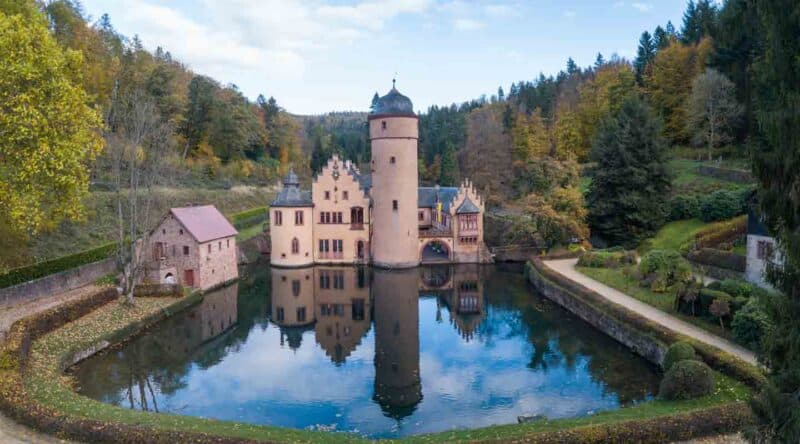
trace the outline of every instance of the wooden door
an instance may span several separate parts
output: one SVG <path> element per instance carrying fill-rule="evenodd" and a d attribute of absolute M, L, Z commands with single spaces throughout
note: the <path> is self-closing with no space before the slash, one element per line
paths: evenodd
<path fill-rule="evenodd" d="M 190 269 L 191 270 L 185 270 L 184 273 L 184 286 L 193 287 L 194 287 L 194 271 Z"/>

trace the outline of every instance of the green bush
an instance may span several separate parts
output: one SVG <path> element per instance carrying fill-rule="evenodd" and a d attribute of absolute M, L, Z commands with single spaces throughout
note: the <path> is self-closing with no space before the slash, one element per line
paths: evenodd
<path fill-rule="evenodd" d="M 685 242 L 680 247 L 681 254 L 687 254 L 693 250 L 710 247 L 715 247 L 723 243 L 734 243 L 740 240 L 746 235 L 747 225 L 747 216 L 743 215 L 729 220 L 712 223 L 698 231 L 694 234 L 693 238 Z"/>
<path fill-rule="evenodd" d="M 669 202 L 669 220 L 673 221 L 689 219 L 700 218 L 701 213 L 700 202 L 697 196 L 693 195 L 676 195 Z"/>
<path fill-rule="evenodd" d="M 714 388 L 715 381 L 713 372 L 709 366 L 702 362 L 694 360 L 683 360 L 675 363 L 666 373 L 660 384 L 659 393 L 659 397 L 666 400 L 685 400 L 699 397 L 710 394 Z"/>
<path fill-rule="evenodd" d="M 675 363 L 685 360 L 700 360 L 696 355 L 694 347 L 690 344 L 684 341 L 680 341 L 672 344 L 668 349 L 664 357 L 662 365 L 663 369 L 666 371 L 670 370 Z"/>
<path fill-rule="evenodd" d="M 733 279 L 727 279 L 720 281 L 720 290 L 735 298 L 738 297 L 750 298 L 754 290 L 754 286 L 746 281 Z"/>
<path fill-rule="evenodd" d="M 617 268 L 623 265 L 635 264 L 637 257 L 635 251 L 625 251 L 624 249 L 614 250 L 609 249 L 607 250 L 595 250 L 584 253 L 579 259 L 578 266 L 597 268 Z"/>
<path fill-rule="evenodd" d="M 663 292 L 673 285 L 686 282 L 692 278 L 692 272 L 689 264 L 677 251 L 671 250 L 651 250 L 642 259 L 639 265 L 639 271 L 642 278 L 642 284 L 650 287 L 653 292 Z"/>
<path fill-rule="evenodd" d="M 752 349 L 756 350 L 760 348 L 761 339 L 766 332 L 773 327 L 769 317 L 759 301 L 755 298 L 751 298 L 742 308 L 735 313 L 731 325 L 734 336 L 738 342 Z"/>
<path fill-rule="evenodd" d="M 23 283 L 80 266 L 99 261 L 110 257 L 116 253 L 117 244 L 114 241 L 97 247 L 74 254 L 54 259 L 33 264 L 28 266 L 12 269 L 5 273 L 0 275 L 0 288 L 7 287 Z"/>
<path fill-rule="evenodd" d="M 700 215 L 701 219 L 707 222 L 726 220 L 742 214 L 746 211 L 746 200 L 745 193 L 739 190 L 731 190 L 721 189 L 713 192 L 702 199 L 700 205 Z"/>
<path fill-rule="evenodd" d="M 707 287 L 699 291 L 699 306 L 700 310 L 698 314 L 704 316 L 708 315 L 708 310 L 710 306 L 715 299 L 724 298 L 730 299 L 730 295 L 721 291 Z"/>
<path fill-rule="evenodd" d="M 255 208 L 236 213 L 230 216 L 233 226 L 238 230 L 250 227 L 265 222 L 268 214 L 267 207 L 257 207 Z"/>
<path fill-rule="evenodd" d="M 712 248 L 702 248 L 688 253 L 687 259 L 694 263 L 704 265 L 740 272 L 744 272 L 746 267 L 746 257 L 732 252 L 724 251 Z"/>

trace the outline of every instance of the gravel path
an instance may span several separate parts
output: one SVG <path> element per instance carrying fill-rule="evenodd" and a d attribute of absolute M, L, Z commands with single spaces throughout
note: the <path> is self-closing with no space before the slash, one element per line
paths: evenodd
<path fill-rule="evenodd" d="M 12 306 L 7 306 L 0 308 L 0 344 L 4 341 L 5 337 L 14 321 L 23 317 L 46 310 L 55 306 L 81 297 L 97 290 L 98 286 L 91 284 L 76 289 L 55 295 L 41 298 L 21 304 Z M 7 444 L 45 444 L 68 443 L 71 441 L 61 440 L 52 436 L 40 433 L 16 423 L 0 413 L 0 443 Z"/>
<path fill-rule="evenodd" d="M 706 343 L 732 354 L 753 365 L 758 365 L 756 357 L 754 353 L 740 346 L 693 325 L 683 321 L 660 310 L 599 282 L 581 273 L 575 269 L 578 259 L 566 259 L 545 261 L 545 265 L 566 277 L 596 292 L 611 301 L 634 311 L 641 315 L 674 331 Z"/>

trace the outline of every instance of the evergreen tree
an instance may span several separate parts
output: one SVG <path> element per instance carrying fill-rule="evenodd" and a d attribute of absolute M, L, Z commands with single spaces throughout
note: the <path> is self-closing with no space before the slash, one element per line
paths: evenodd
<path fill-rule="evenodd" d="M 640 38 L 637 54 L 637 58 L 634 62 L 637 82 L 641 85 L 643 81 L 647 67 L 654 57 L 656 52 L 652 37 L 648 31 L 644 31 Z"/>
<path fill-rule="evenodd" d="M 653 44 L 656 51 L 664 48 L 668 46 L 670 37 L 666 31 L 659 24 L 654 31 L 653 36 Z"/>
<path fill-rule="evenodd" d="M 500 102 L 501 100 L 501 102 L 505 100 L 505 95 L 502 87 L 501 85 L 498 89 L 497 97 Z"/>
<path fill-rule="evenodd" d="M 456 148 L 452 143 L 448 143 L 445 148 L 444 152 L 441 159 L 441 168 L 439 180 L 439 184 L 443 186 L 453 186 L 457 185 L 459 177 L 458 166 L 456 155 Z"/>
<path fill-rule="evenodd" d="M 677 34 L 674 26 L 671 21 L 668 21 L 665 30 L 667 34 L 667 36 L 671 38 L 673 37 L 677 37 Z"/>
<path fill-rule="evenodd" d="M 568 75 L 572 75 L 580 71 L 578 67 L 574 60 L 570 57 L 567 59 L 566 72 Z"/>
<path fill-rule="evenodd" d="M 667 146 L 662 137 L 660 122 L 643 100 L 633 95 L 624 101 L 618 113 L 603 122 L 594 141 L 592 155 L 597 164 L 597 169 L 589 190 L 588 198 L 589 222 L 593 232 L 613 245 L 634 246 L 642 239 L 652 235 L 665 221 L 667 200 L 671 184 L 671 178 L 667 167 L 668 155 Z"/>
<path fill-rule="evenodd" d="M 717 9 L 715 5 L 711 3 L 711 0 L 700 0 L 695 4 L 693 0 L 690 0 L 683 17 L 683 24 L 681 33 L 681 37 L 684 43 L 697 43 L 705 36 L 714 35 L 716 29 L 717 13 Z"/>
<path fill-rule="evenodd" d="M 595 70 L 596 70 L 600 68 L 606 63 L 604 58 L 602 54 L 598 52 L 594 66 Z"/>
<path fill-rule="evenodd" d="M 760 184 L 759 196 L 762 215 L 768 227 L 777 236 L 784 265 L 771 267 L 767 276 L 781 292 L 769 298 L 769 314 L 773 327 L 762 341 L 762 361 L 769 369 L 766 387 L 753 403 L 753 409 L 760 421 L 758 431 L 762 442 L 800 443 L 800 321 L 800 212 L 800 200 L 797 192 L 800 188 L 800 138 L 796 135 L 800 124 L 800 59 L 797 55 L 800 47 L 800 4 L 795 0 L 754 1 L 763 41 L 752 69 L 755 84 L 754 95 L 758 131 L 752 151 L 753 171 Z"/>

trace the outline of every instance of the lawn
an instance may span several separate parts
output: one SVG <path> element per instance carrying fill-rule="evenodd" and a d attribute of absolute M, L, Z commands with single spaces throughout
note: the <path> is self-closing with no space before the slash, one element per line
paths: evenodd
<path fill-rule="evenodd" d="M 698 317 L 694 317 L 676 311 L 674 307 L 675 291 L 671 289 L 664 293 L 656 293 L 646 287 L 642 287 L 636 279 L 625 275 L 622 268 L 599 268 L 577 267 L 578 271 L 602 283 L 618 290 L 632 297 L 659 309 L 686 322 L 701 328 L 728 340 L 733 341 L 734 339 L 730 331 L 722 328 L 717 324 Z"/>
<path fill-rule="evenodd" d="M 669 167 L 674 176 L 672 184 L 673 186 L 672 194 L 703 194 L 710 193 L 719 189 L 735 189 L 743 187 L 744 185 L 734 183 L 721 180 L 711 177 L 698 174 L 697 169 L 703 162 L 680 158 L 673 158 L 669 163 Z"/>
<path fill-rule="evenodd" d="M 237 241 L 240 242 L 250 239 L 263 232 L 263 223 L 258 223 L 258 224 L 239 230 L 237 237 Z"/>
<path fill-rule="evenodd" d="M 679 250 L 680 246 L 691 239 L 697 232 L 708 224 L 698 219 L 689 219 L 685 220 L 671 222 L 663 226 L 656 234 L 653 238 L 646 239 L 639 248 L 639 252 L 643 253 L 650 250 L 661 249 Z"/>

